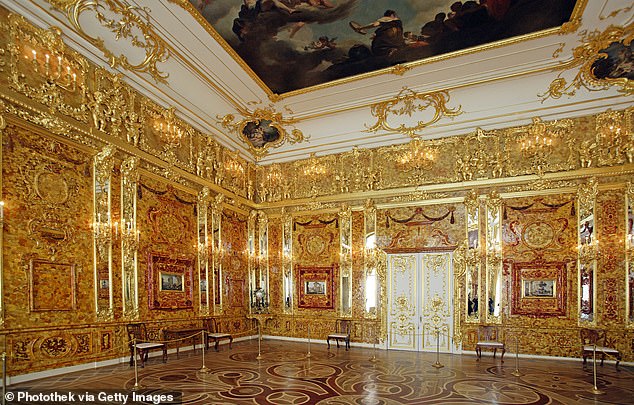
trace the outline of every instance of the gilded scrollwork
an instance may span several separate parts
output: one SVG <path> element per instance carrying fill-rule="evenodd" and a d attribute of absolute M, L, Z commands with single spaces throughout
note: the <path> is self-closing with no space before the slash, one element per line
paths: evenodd
<path fill-rule="evenodd" d="M 497 132 L 488 132 L 477 127 L 475 134 L 468 135 L 460 139 L 460 148 L 457 148 L 459 154 L 456 160 L 455 165 L 456 174 L 460 180 L 467 181 L 482 178 L 499 178 L 506 174 L 507 170 L 508 157 L 505 153 L 501 137 Z"/>
<path fill-rule="evenodd" d="M 53 7 L 65 14 L 68 20 L 81 36 L 102 52 L 113 69 L 120 66 L 133 72 L 147 73 L 158 82 L 165 83 L 168 75 L 160 71 L 156 64 L 164 62 L 170 57 L 169 48 L 161 37 L 156 33 L 150 20 L 150 13 L 148 8 L 130 5 L 118 0 L 47 0 Z M 105 28 L 110 30 L 116 42 L 121 39 L 127 40 L 135 48 L 140 49 L 145 53 L 143 61 L 137 62 L 131 62 L 129 56 L 123 54 L 117 55 L 108 48 L 103 38 L 91 36 L 83 27 L 81 21 L 84 13 L 93 13 L 93 17 Z"/>
<path fill-rule="evenodd" d="M 137 193 L 137 188 L 140 177 L 139 170 L 139 158 L 133 156 L 125 159 L 121 164 L 121 236 L 122 258 L 123 310 L 124 317 L 128 319 L 138 319 L 139 315 L 138 292 L 138 285 L 137 278 L 138 272 L 137 253 L 139 246 L 139 235 L 137 229 L 136 213 Z"/>
<path fill-rule="evenodd" d="M 223 116 L 217 116 L 218 123 L 228 130 L 232 132 L 247 145 L 249 150 L 257 161 L 267 155 L 270 148 L 278 148 L 287 142 L 291 144 L 303 142 L 308 140 L 310 136 L 306 136 L 294 125 L 299 121 L 293 117 L 288 118 L 284 117 L 282 113 L 275 110 L 274 105 L 257 108 L 253 111 L 245 110 L 240 111 L 241 118 L 239 119 L 233 114 L 227 114 Z M 288 113 L 292 113 L 290 110 L 286 109 Z"/>
<path fill-rule="evenodd" d="M 446 106 L 450 99 L 448 91 L 441 91 L 430 93 L 418 93 L 406 87 L 405 87 L 392 99 L 387 101 L 374 104 L 371 107 L 371 115 L 377 118 L 377 122 L 372 125 L 366 125 L 366 132 L 376 132 L 381 130 L 406 134 L 413 138 L 418 137 L 421 131 L 425 128 L 437 122 L 444 117 L 454 117 L 462 114 L 461 106 L 454 108 Z M 390 117 L 395 116 L 406 116 L 411 119 L 415 114 L 425 112 L 430 108 L 434 110 L 430 117 L 420 119 L 413 117 L 417 120 L 415 125 L 409 127 L 406 123 L 402 123 L 395 126 L 389 123 Z"/>
<path fill-rule="evenodd" d="M 590 91 L 598 91 L 605 90 L 613 86 L 619 87 L 619 92 L 630 95 L 634 92 L 634 84 L 627 77 L 618 64 L 621 59 L 619 52 L 626 52 L 630 45 L 634 34 L 634 23 L 624 27 L 610 26 L 603 31 L 596 30 L 592 31 L 582 31 L 580 40 L 582 44 L 572 50 L 573 59 L 560 64 L 557 70 L 561 70 L 556 79 L 552 81 L 548 90 L 542 94 L 537 95 L 544 101 L 549 98 L 558 99 L 565 95 L 571 97 L 575 95 L 577 90 L 584 88 Z M 565 76 L 571 69 L 579 69 L 570 82 Z M 623 62 L 627 63 L 627 56 L 623 56 Z M 617 62 L 611 62 L 608 58 L 614 58 Z"/>

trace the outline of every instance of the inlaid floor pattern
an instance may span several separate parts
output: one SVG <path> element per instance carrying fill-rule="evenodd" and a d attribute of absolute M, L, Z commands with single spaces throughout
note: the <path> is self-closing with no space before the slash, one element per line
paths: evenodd
<path fill-rule="evenodd" d="M 378 350 L 353 346 L 348 352 L 343 348 L 327 350 L 326 345 L 312 344 L 309 357 L 307 344 L 263 339 L 259 361 L 257 340 L 235 343 L 232 350 L 222 345 L 219 352 L 206 351 L 205 362 L 208 372 L 202 372 L 201 350 L 182 352 L 179 359 L 172 353 L 165 365 L 158 356 L 151 358 L 144 369 L 138 368 L 139 393 L 181 392 L 183 404 L 348 404 L 371 405 L 418 404 L 634 404 L 634 368 L 622 366 L 618 373 L 612 363 L 598 368 L 597 387 L 606 393 L 601 395 L 592 394 L 593 378 L 591 365 L 584 370 L 581 361 L 519 359 L 519 378 L 511 374 L 516 368 L 515 357 L 508 352 L 504 364 L 487 353 L 478 363 L 474 355 L 439 355 L 442 368 L 433 368 L 437 354 Z M 12 385 L 8 390 L 108 390 L 128 392 L 135 386 L 134 370 L 127 363 Z"/>

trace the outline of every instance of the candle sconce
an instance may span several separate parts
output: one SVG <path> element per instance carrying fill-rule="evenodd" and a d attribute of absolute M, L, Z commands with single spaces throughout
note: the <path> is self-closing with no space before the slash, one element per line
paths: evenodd
<path fill-rule="evenodd" d="M 582 262 L 590 262 L 597 259 L 599 251 L 599 243 L 598 239 L 586 237 L 583 242 L 578 245 L 579 260 Z M 628 247 L 632 244 L 628 243 Z"/>
<path fill-rule="evenodd" d="M 76 72 L 69 61 L 59 53 L 44 51 L 39 51 L 35 49 L 31 49 L 29 54 L 24 56 L 31 61 L 32 70 L 49 83 L 53 84 L 62 89 L 69 92 L 75 92 L 77 88 L 77 81 L 78 77 Z"/>

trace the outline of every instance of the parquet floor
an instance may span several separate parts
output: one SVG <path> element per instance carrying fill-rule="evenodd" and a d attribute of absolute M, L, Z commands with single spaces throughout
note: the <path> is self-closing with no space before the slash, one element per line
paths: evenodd
<path fill-rule="evenodd" d="M 261 347 L 262 359 L 257 360 L 258 350 L 257 340 L 234 343 L 232 350 L 222 345 L 219 352 L 207 351 L 204 364 L 210 371 L 201 373 L 202 361 L 201 350 L 182 352 L 179 359 L 172 353 L 165 365 L 158 356 L 151 358 L 144 369 L 138 369 L 138 383 L 143 387 L 135 393 L 155 395 L 178 392 L 183 404 L 348 404 L 371 405 L 424 404 L 634 404 L 634 368 L 623 366 L 618 373 L 612 363 L 599 368 L 597 387 L 606 392 L 602 395 L 592 394 L 593 378 L 591 365 L 584 371 L 581 362 L 561 360 L 519 359 L 520 378 L 511 374 L 515 369 L 515 357 L 508 352 L 503 365 L 487 353 L 478 363 L 474 355 L 440 355 L 441 368 L 434 368 L 436 354 L 378 350 L 353 346 L 349 351 L 334 347 L 328 352 L 326 345 L 312 343 L 310 358 L 307 344 L 263 339 Z M 130 393 L 135 384 L 135 371 L 126 363 L 13 385 L 7 390 L 54 391 L 94 392 L 100 390 L 114 393 Z M 94 403 L 123 403 L 115 401 Z"/>

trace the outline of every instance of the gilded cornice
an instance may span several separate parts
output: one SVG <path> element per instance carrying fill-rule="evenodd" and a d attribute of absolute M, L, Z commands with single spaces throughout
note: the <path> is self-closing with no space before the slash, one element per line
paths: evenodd
<path fill-rule="evenodd" d="M 572 59 L 562 62 L 556 70 L 561 70 L 556 79 L 552 81 L 547 91 L 538 95 L 544 101 L 549 98 L 558 99 L 565 95 L 571 97 L 575 95 L 577 90 L 584 88 L 589 91 L 598 91 L 605 90 L 613 86 L 619 87 L 619 92 L 629 95 L 634 93 L 634 83 L 625 77 L 613 77 L 598 78 L 595 74 L 595 62 L 608 58 L 609 56 L 606 50 L 612 43 L 620 43 L 626 47 L 630 46 L 634 33 L 634 23 L 624 27 L 611 25 L 603 31 L 596 30 L 592 31 L 581 31 L 580 36 L 581 44 L 572 50 Z M 566 77 L 569 72 L 578 69 L 572 80 Z M 558 57 L 564 48 L 560 48 L 553 56 Z"/>

